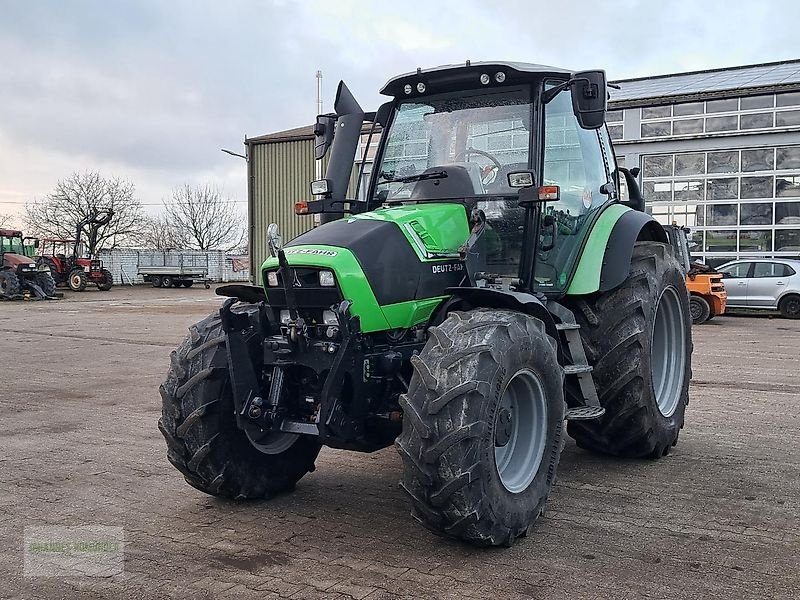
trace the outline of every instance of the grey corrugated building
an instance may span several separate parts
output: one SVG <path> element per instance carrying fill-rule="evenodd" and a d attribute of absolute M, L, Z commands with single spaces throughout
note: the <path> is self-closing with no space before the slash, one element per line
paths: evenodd
<path fill-rule="evenodd" d="M 640 181 L 651 213 L 663 223 L 675 222 L 693 228 L 694 255 L 713 265 L 741 256 L 788 256 L 800 254 L 800 60 L 780 62 L 614 81 L 621 89 L 612 89 L 608 123 L 620 164 L 641 167 Z M 266 228 L 270 222 L 277 222 L 286 240 L 313 226 L 312 218 L 294 216 L 294 201 L 308 198 L 308 183 L 314 179 L 313 140 L 312 126 L 247 139 L 250 250 L 253 276 L 258 277 L 258 265 L 267 257 Z M 367 155 L 366 174 L 372 156 Z M 364 135 L 361 153 L 367 142 Z"/>

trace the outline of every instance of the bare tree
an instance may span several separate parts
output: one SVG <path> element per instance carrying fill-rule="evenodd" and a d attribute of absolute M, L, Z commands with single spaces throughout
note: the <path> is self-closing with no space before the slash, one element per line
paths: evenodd
<path fill-rule="evenodd" d="M 190 243 L 186 230 L 179 227 L 164 214 L 154 217 L 146 217 L 141 234 L 137 237 L 137 244 L 145 248 L 158 250 L 162 251 L 176 249 L 183 249 L 189 247 Z"/>
<path fill-rule="evenodd" d="M 118 178 L 104 178 L 97 171 L 77 172 L 58 182 L 54 191 L 42 200 L 36 200 L 27 204 L 24 217 L 27 230 L 41 237 L 74 239 L 80 222 L 102 210 L 112 210 L 114 214 L 110 222 L 104 225 L 86 225 L 81 233 L 85 236 L 88 253 L 93 256 L 101 249 L 114 248 L 126 240 L 141 234 L 145 217 L 139 200 L 134 196 L 135 188 L 132 182 Z"/>
<path fill-rule="evenodd" d="M 220 194 L 218 189 L 210 185 L 192 186 L 188 184 L 173 190 L 171 201 L 165 203 L 165 218 L 187 237 L 189 247 L 201 250 L 217 249 L 230 250 L 241 245 L 245 238 L 245 232 L 242 215 L 236 210 L 234 202 Z"/>
<path fill-rule="evenodd" d="M 0 228 L 6 227 L 7 226 L 11 224 L 12 218 L 10 215 L 0 214 Z"/>

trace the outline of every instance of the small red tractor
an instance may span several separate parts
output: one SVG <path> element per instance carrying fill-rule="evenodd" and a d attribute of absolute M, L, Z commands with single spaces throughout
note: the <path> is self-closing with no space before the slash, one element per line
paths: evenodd
<path fill-rule="evenodd" d="M 84 291 L 89 283 L 95 284 L 100 291 L 109 291 L 113 285 L 113 275 L 108 269 L 104 268 L 101 260 L 85 256 L 84 246 L 81 240 L 81 235 L 85 226 L 90 225 L 101 226 L 107 224 L 113 216 L 113 210 L 104 210 L 82 220 L 77 225 L 75 239 L 44 239 L 40 240 L 38 264 L 48 266 L 57 285 L 68 285 L 72 291 Z"/>

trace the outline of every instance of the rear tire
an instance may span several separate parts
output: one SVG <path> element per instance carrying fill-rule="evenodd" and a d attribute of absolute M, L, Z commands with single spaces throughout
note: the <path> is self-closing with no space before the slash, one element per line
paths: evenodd
<path fill-rule="evenodd" d="M 174 279 L 170 276 L 164 276 L 161 280 L 161 285 L 165 288 L 169 288 L 174 286 Z"/>
<path fill-rule="evenodd" d="M 152 287 L 156 288 L 160 288 L 162 284 L 162 280 L 160 276 L 151 276 L 150 280 Z"/>
<path fill-rule="evenodd" d="M 314 470 L 314 463 L 321 446 L 315 438 L 301 435 L 294 436 L 294 441 L 285 444 L 275 443 L 264 451 L 259 450 L 236 425 L 225 342 L 226 336 L 222 329 L 219 314 L 215 313 L 190 328 L 189 334 L 182 344 L 171 356 L 171 367 L 161 388 L 162 412 L 159 427 L 167 442 L 167 458 L 182 473 L 189 484 L 205 493 L 236 499 L 265 498 L 293 489 L 297 481 L 307 473 Z M 276 447 L 282 451 L 270 454 Z"/>
<path fill-rule="evenodd" d="M 109 291 L 113 286 L 113 275 L 109 270 L 104 268 L 101 271 L 103 275 L 103 281 L 96 284 L 100 291 Z"/>
<path fill-rule="evenodd" d="M 404 463 L 401 485 L 412 499 L 412 515 L 433 532 L 477 545 L 510 545 L 527 531 L 541 513 L 554 481 L 562 444 L 564 411 L 563 373 L 557 361 L 556 342 L 546 334 L 543 322 L 522 313 L 504 310 L 477 310 L 465 313 L 451 312 L 441 326 L 430 328 L 430 337 L 420 356 L 412 358 L 414 372 L 407 395 L 401 396 L 400 404 L 404 412 L 402 433 L 395 443 Z"/>
<path fill-rule="evenodd" d="M 711 308 L 708 302 L 702 296 L 690 295 L 689 300 L 689 309 L 693 324 L 701 324 L 709 320 L 711 315 Z"/>
<path fill-rule="evenodd" d="M 800 318 L 800 296 L 792 294 L 782 298 L 779 304 L 779 310 L 784 318 L 796 319 Z"/>
<path fill-rule="evenodd" d="M 10 271 L 0 271 L 0 294 L 11 297 L 19 294 L 21 289 L 19 279 L 17 275 Z"/>
<path fill-rule="evenodd" d="M 75 269 L 69 273 L 68 280 L 69 288 L 73 291 L 84 291 L 88 283 L 88 279 L 84 270 L 79 268 L 80 269 Z"/>
<path fill-rule="evenodd" d="M 638 242 L 634 249 L 628 278 L 622 285 L 608 292 L 578 297 L 568 297 L 565 302 L 574 312 L 593 373 L 600 401 L 607 413 L 600 419 L 589 421 L 569 421 L 567 430 L 581 448 L 616 456 L 658 458 L 667 454 L 677 442 L 688 400 L 692 345 L 688 295 L 682 270 L 672 251 L 667 245 L 655 242 Z"/>
<path fill-rule="evenodd" d="M 37 284 L 42 290 L 47 297 L 51 297 L 55 294 L 56 288 L 56 284 L 54 279 L 49 272 L 38 272 L 36 278 Z"/>

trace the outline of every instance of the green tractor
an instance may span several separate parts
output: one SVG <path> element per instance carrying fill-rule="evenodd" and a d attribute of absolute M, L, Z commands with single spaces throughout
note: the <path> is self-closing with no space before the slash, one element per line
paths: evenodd
<path fill-rule="evenodd" d="M 433 532 L 478 545 L 510 545 L 535 523 L 553 486 L 566 431 L 584 449 L 613 456 L 658 459 L 676 445 L 687 405 L 692 341 L 685 277 L 662 226 L 645 213 L 634 174 L 618 166 L 604 122 L 607 95 L 604 71 L 575 72 L 527 63 L 467 63 L 404 74 L 389 81 L 381 92 L 392 98 L 375 113 L 365 113 L 342 82 L 338 88 L 334 114 L 317 117 L 316 159 L 330 153 L 325 179 L 311 183 L 311 201 L 296 203 L 297 213 L 318 214 L 322 225 L 283 244 L 275 225 L 268 230 L 271 255 L 260 268 L 264 287 L 231 285 L 219 290 L 227 298 L 220 310 L 191 327 L 187 338 L 172 356 L 171 368 L 161 388 L 163 411 L 159 426 L 167 442 L 169 459 L 191 485 L 209 494 L 236 499 L 265 498 L 291 489 L 313 466 L 322 445 L 370 453 L 394 444 L 403 462 L 401 485 L 410 498 L 413 516 Z M 364 198 L 345 198 L 364 122 L 382 133 Z M 620 178 L 628 185 L 628 198 L 620 198 Z"/>

